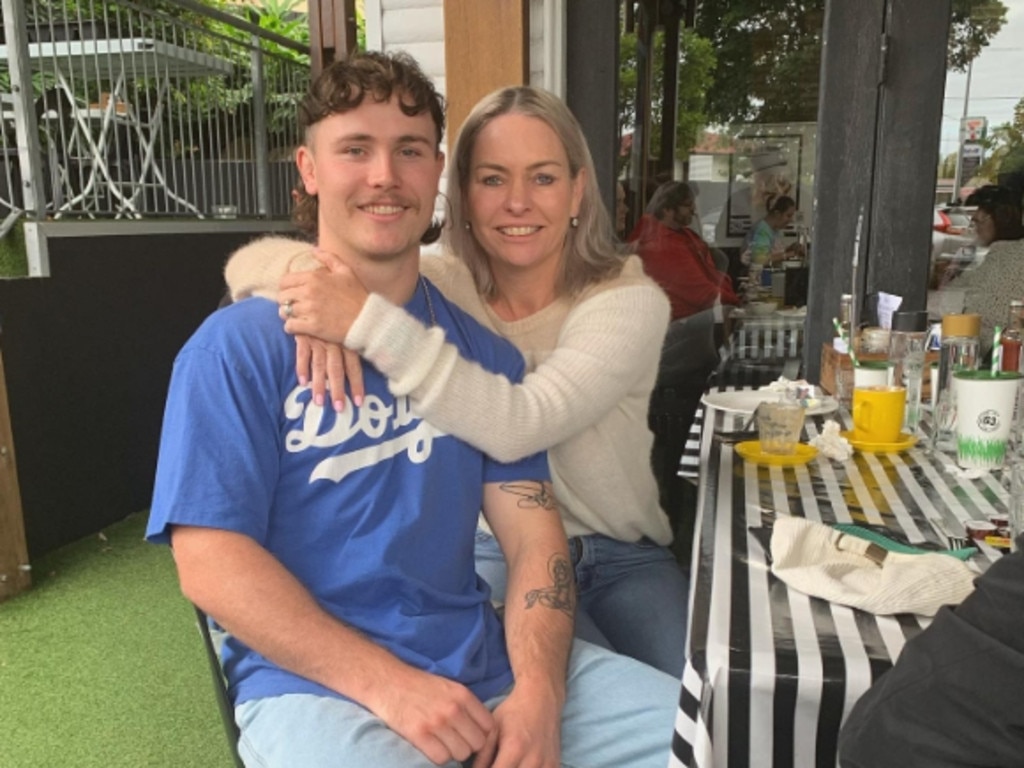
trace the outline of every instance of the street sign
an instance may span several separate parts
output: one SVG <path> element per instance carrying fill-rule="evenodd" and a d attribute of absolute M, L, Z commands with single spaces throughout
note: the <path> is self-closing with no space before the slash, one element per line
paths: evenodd
<path fill-rule="evenodd" d="M 958 175 L 961 184 L 966 185 L 976 175 L 978 170 L 984 159 L 984 151 L 982 145 L 976 142 L 965 142 L 961 145 L 960 158 L 960 172 Z"/>
<path fill-rule="evenodd" d="M 960 142 L 977 142 L 985 139 L 987 131 L 987 118 L 983 117 L 965 117 L 961 119 L 960 128 Z"/>

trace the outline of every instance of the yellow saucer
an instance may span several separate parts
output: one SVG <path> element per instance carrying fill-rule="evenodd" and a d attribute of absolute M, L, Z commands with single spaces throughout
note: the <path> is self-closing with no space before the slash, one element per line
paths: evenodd
<path fill-rule="evenodd" d="M 817 456 L 818 452 L 817 448 L 803 443 L 798 443 L 794 454 L 787 455 L 763 453 L 759 440 L 739 442 L 735 447 L 738 454 L 746 460 L 755 463 L 782 466 L 792 466 L 806 464 Z"/>
<path fill-rule="evenodd" d="M 854 438 L 854 431 L 844 431 L 839 434 L 848 440 L 851 446 L 858 451 L 870 453 L 892 453 L 905 451 L 914 446 L 918 440 L 916 436 L 901 432 L 899 440 L 890 443 L 866 441 Z"/>

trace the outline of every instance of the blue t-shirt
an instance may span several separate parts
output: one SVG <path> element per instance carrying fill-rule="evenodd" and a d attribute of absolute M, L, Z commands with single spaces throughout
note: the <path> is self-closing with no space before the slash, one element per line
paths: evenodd
<path fill-rule="evenodd" d="M 360 408 L 348 400 L 342 413 L 314 405 L 309 387 L 298 386 L 294 371 L 294 341 L 283 330 L 274 302 L 251 298 L 214 313 L 181 350 L 175 364 L 165 414 L 153 502 L 147 532 L 149 541 L 168 543 L 171 524 L 220 528 L 248 535 L 274 555 L 309 590 L 324 609 L 412 665 L 467 685 L 482 701 L 498 693 L 512 681 L 502 628 L 489 602 L 489 587 L 474 574 L 474 538 L 484 483 L 550 478 L 545 453 L 510 464 L 497 463 L 466 443 L 444 433 L 416 415 L 407 398 L 392 395 L 382 374 L 364 362 L 366 395 Z M 431 284 L 429 292 L 437 323 L 463 356 L 518 382 L 525 366 L 519 352 L 450 303 Z M 289 693 L 338 694 L 280 668 L 233 638 L 226 640 L 222 659 L 234 702 Z M 431 322 L 421 283 L 406 309 L 427 324 Z"/>

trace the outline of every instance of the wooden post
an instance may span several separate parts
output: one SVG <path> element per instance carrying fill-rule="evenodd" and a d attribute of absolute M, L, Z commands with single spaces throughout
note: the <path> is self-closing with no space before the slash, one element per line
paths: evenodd
<path fill-rule="evenodd" d="M 345 59 L 357 46 L 356 23 L 356 0 L 310 0 L 308 4 L 308 16 L 310 27 L 311 67 L 313 80 L 317 77 L 325 67 L 336 61 Z"/>
<path fill-rule="evenodd" d="M 31 586 L 23 513 L 17 475 L 12 431 L 2 356 L 0 354 L 0 601 L 13 597 Z"/>
<path fill-rule="evenodd" d="M 526 84 L 529 78 L 529 0 L 444 0 L 446 95 L 448 114 L 447 132 L 450 150 L 462 123 L 478 100 L 499 87 Z"/>

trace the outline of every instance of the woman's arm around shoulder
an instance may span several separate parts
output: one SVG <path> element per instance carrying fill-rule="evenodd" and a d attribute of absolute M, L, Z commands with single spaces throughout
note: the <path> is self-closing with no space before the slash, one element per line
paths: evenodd
<path fill-rule="evenodd" d="M 232 254 L 225 267 L 225 277 L 233 302 L 252 296 L 259 296 L 276 301 L 280 278 L 289 272 L 314 270 L 321 266 L 314 256 L 314 245 L 307 241 L 275 236 L 268 236 L 253 241 L 241 247 Z"/>
<path fill-rule="evenodd" d="M 460 357 L 454 345 L 431 339 L 426 328 L 379 297 L 371 296 L 346 339 L 389 378 L 393 393 L 412 397 L 419 411 L 436 426 L 463 439 L 501 461 L 512 461 L 555 445 L 598 422 L 647 377 L 654 378 L 669 317 L 669 304 L 663 292 L 645 277 L 586 296 L 569 314 L 560 332 L 557 347 L 545 361 L 518 384 Z"/>

